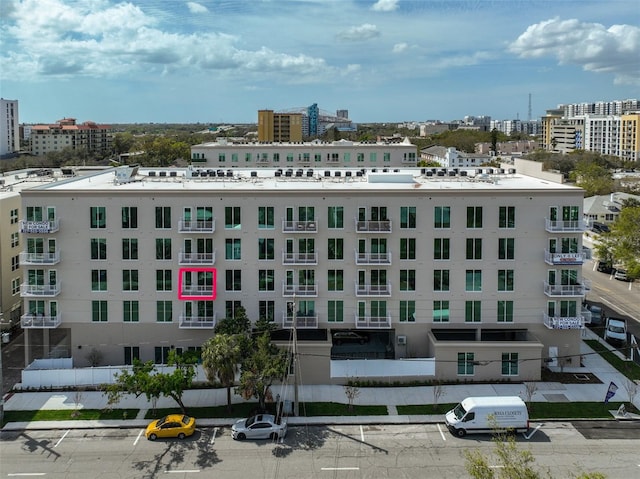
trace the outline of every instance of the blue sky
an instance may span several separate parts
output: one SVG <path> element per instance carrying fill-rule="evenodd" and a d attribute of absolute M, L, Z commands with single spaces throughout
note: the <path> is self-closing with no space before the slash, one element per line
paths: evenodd
<path fill-rule="evenodd" d="M 466 115 L 489 115 L 495 119 L 528 119 L 528 94 L 532 95 L 532 118 L 537 118 L 560 103 L 636 98 L 640 97 L 640 5 L 637 0 L 198 0 L 2 0 L 0 19 L 0 93 L 3 98 L 20 100 L 20 122 L 49 123 L 66 116 L 103 123 L 167 122 L 240 123 L 257 122 L 257 109 L 283 110 L 317 104 L 323 110 L 347 109 L 355 122 L 391 122 L 459 119 Z"/>

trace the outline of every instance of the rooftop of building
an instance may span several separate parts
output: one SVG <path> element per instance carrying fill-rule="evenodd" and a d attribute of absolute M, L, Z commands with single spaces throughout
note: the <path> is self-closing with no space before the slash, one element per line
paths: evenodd
<path fill-rule="evenodd" d="M 373 141 L 365 142 L 352 141 L 343 139 L 329 142 L 322 141 L 317 139 L 304 142 L 262 142 L 243 139 L 239 141 L 236 139 L 218 138 L 216 141 L 203 143 L 191 146 L 192 148 L 201 147 L 237 147 L 258 146 L 266 148 L 274 148 L 293 147 L 300 148 L 301 146 L 314 147 L 322 147 L 327 148 L 344 147 L 396 145 L 415 147 L 407 137 L 399 141 L 397 138 L 389 139 L 381 139 Z"/>

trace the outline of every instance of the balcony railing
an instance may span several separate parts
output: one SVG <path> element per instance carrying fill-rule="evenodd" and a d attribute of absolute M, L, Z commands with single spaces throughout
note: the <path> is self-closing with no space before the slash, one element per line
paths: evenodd
<path fill-rule="evenodd" d="M 44 253 L 40 253 L 20 252 L 20 264 L 25 265 L 52 265 L 57 264 L 60 260 L 60 254 L 59 250 L 52 252 Z"/>
<path fill-rule="evenodd" d="M 178 228 L 179 232 L 183 233 L 198 232 L 207 233 L 211 233 L 215 232 L 215 218 L 211 220 L 180 220 L 178 224 Z"/>
<path fill-rule="evenodd" d="M 545 263 L 552 265 L 582 265 L 584 261 L 584 253 L 552 253 L 546 250 L 545 251 Z"/>
<path fill-rule="evenodd" d="M 370 232 L 377 233 L 392 233 L 392 223 L 390 220 L 374 221 L 359 221 L 356 217 L 355 222 L 356 231 L 362 233 L 366 233 Z"/>
<path fill-rule="evenodd" d="M 59 220 L 55 220 L 45 221 L 34 221 L 20 220 L 20 233 L 26 233 L 47 234 L 57 232 L 59 229 Z"/>
<path fill-rule="evenodd" d="M 391 284 L 389 283 L 376 285 L 370 284 L 361 284 L 356 281 L 355 284 L 355 294 L 360 297 L 367 296 L 372 296 L 376 297 L 385 296 L 391 296 Z"/>
<path fill-rule="evenodd" d="M 314 313 L 305 315 L 298 313 L 295 318 L 295 329 L 318 329 L 318 316 Z M 291 314 L 283 313 L 283 328 L 293 329 L 294 325 L 294 319 Z"/>
<path fill-rule="evenodd" d="M 298 296 L 303 296 L 312 297 L 318 295 L 318 286 L 314 284 L 315 285 L 294 285 L 283 283 L 283 297 Z"/>
<path fill-rule="evenodd" d="M 355 315 L 355 323 L 357 329 L 390 329 L 392 322 L 391 314 L 390 313 L 386 316 L 359 316 L 357 312 Z"/>
<path fill-rule="evenodd" d="M 183 296 L 206 296 L 211 297 L 213 294 L 213 285 L 184 285 L 182 290 Z"/>
<path fill-rule="evenodd" d="M 54 297 L 60 294 L 60 284 L 48 285 L 35 285 L 24 283 L 21 286 L 21 297 Z"/>
<path fill-rule="evenodd" d="M 283 251 L 282 256 L 282 264 L 285 265 L 316 265 L 318 262 L 318 256 L 317 252 L 309 253 L 295 253 Z"/>
<path fill-rule="evenodd" d="M 584 220 L 573 220 L 569 221 L 557 220 L 551 220 L 545 217 L 545 227 L 546 231 L 551 232 L 575 232 L 577 233 L 586 231 L 586 226 Z"/>
<path fill-rule="evenodd" d="M 543 318 L 545 326 L 550 329 L 559 329 L 563 330 L 574 329 L 584 329 L 584 319 L 582 316 L 570 317 L 550 316 L 546 313 L 543 313 Z"/>
<path fill-rule="evenodd" d="M 211 265 L 215 264 L 216 256 L 215 251 L 208 253 L 204 253 L 194 252 L 186 253 L 180 250 L 179 255 L 179 265 Z"/>
<path fill-rule="evenodd" d="M 316 221 L 288 221 L 282 220 L 282 232 L 299 233 L 316 233 L 318 230 Z"/>
<path fill-rule="evenodd" d="M 586 292 L 590 290 L 591 283 L 587 280 L 583 280 L 581 284 L 568 285 L 556 284 L 549 284 L 546 280 L 544 283 L 544 292 L 547 296 L 552 297 L 582 296 L 587 293 Z"/>
<path fill-rule="evenodd" d="M 355 261 L 357 265 L 380 265 L 382 264 L 387 265 L 391 265 L 391 252 L 380 253 L 362 252 L 355 250 Z"/>
<path fill-rule="evenodd" d="M 24 329 L 53 329 L 58 327 L 61 323 L 61 315 L 59 314 L 52 316 L 48 315 L 32 314 L 26 314 L 21 316 L 21 327 Z"/>
<path fill-rule="evenodd" d="M 180 315 L 179 320 L 179 329 L 214 329 L 216 324 L 216 313 L 214 313 L 213 316 L 194 316 Z"/>

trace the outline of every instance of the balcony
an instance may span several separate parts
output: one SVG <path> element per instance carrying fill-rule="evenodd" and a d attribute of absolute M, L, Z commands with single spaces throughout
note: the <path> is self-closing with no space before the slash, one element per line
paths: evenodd
<path fill-rule="evenodd" d="M 180 315 L 179 320 L 179 329 L 214 329 L 216 324 L 216 313 L 214 313 L 213 316 L 194 316 Z"/>
<path fill-rule="evenodd" d="M 179 265 L 211 265 L 215 264 L 216 256 L 215 251 L 208 253 L 204 253 L 194 252 L 186 253 L 180 250 L 179 255 Z"/>
<path fill-rule="evenodd" d="M 287 252 L 283 251 L 282 256 L 282 265 L 317 265 L 318 261 L 318 255 L 316 252 L 310 253 L 295 253 Z"/>
<path fill-rule="evenodd" d="M 211 233 L 215 232 L 215 218 L 209 220 L 180 220 L 178 223 L 178 228 L 179 232 L 184 233 L 191 233 L 195 232 L 206 233 Z"/>
<path fill-rule="evenodd" d="M 20 233 L 35 234 L 48 234 L 57 232 L 59 229 L 59 220 L 43 221 L 34 221 L 20 220 Z"/>
<path fill-rule="evenodd" d="M 390 329 L 392 322 L 391 317 L 391 313 L 386 316 L 359 316 L 357 312 L 355 315 L 355 323 L 357 329 Z"/>
<path fill-rule="evenodd" d="M 48 316 L 37 314 L 26 314 L 21 316 L 21 327 L 24 329 L 54 329 L 61 325 L 61 315 L 59 314 L 52 316 Z"/>
<path fill-rule="evenodd" d="M 59 250 L 55 250 L 57 251 L 46 253 L 38 253 L 20 252 L 20 265 L 54 265 L 60 262 L 60 254 Z"/>
<path fill-rule="evenodd" d="M 313 313 L 304 315 L 300 313 L 298 313 L 295 318 L 295 329 L 318 329 L 318 318 L 317 314 Z M 283 328 L 292 329 L 294 328 L 294 319 L 292 315 L 283 312 L 283 321 L 282 319 Z"/>
<path fill-rule="evenodd" d="M 551 220 L 545 217 L 545 227 L 546 231 L 554 233 L 557 232 L 568 232 L 581 233 L 586 230 L 586 226 L 584 220 L 571 220 L 573 221 Z"/>
<path fill-rule="evenodd" d="M 566 330 L 573 329 L 584 329 L 584 319 L 582 316 L 572 317 L 548 316 L 550 315 L 543 313 L 544 324 L 547 328 L 552 329 Z"/>
<path fill-rule="evenodd" d="M 590 290 L 591 283 L 587 280 L 583 280 L 580 284 L 567 285 L 557 284 L 549 284 L 546 280 L 544 283 L 544 293 L 550 297 L 560 297 L 583 296 Z"/>
<path fill-rule="evenodd" d="M 183 296 L 191 297 L 203 296 L 209 298 L 213 296 L 213 285 L 183 285 L 182 292 Z"/>
<path fill-rule="evenodd" d="M 552 253 L 546 250 L 545 251 L 545 263 L 552 265 L 582 265 L 584 261 L 584 257 L 583 253 Z"/>
<path fill-rule="evenodd" d="M 374 221 L 360 221 L 356 219 L 355 222 L 356 231 L 360 233 L 392 233 L 392 223 L 390 220 Z"/>
<path fill-rule="evenodd" d="M 297 233 L 317 233 L 317 221 L 282 221 L 282 232 Z"/>
<path fill-rule="evenodd" d="M 315 285 L 295 285 L 287 284 L 283 282 L 283 297 L 303 296 L 308 297 L 314 297 L 318 295 L 318 286 L 314 284 Z"/>
<path fill-rule="evenodd" d="M 391 265 L 391 252 L 380 253 L 360 252 L 357 250 L 355 250 L 355 261 L 357 265 Z"/>
<path fill-rule="evenodd" d="M 20 293 L 21 297 L 54 297 L 60 295 L 60 284 L 46 285 L 34 285 L 23 283 L 21 286 L 21 291 Z"/>
<path fill-rule="evenodd" d="M 356 281 L 355 284 L 355 292 L 356 296 L 361 297 L 366 297 L 370 296 L 374 297 L 387 296 L 391 296 L 391 283 L 381 284 L 361 284 Z"/>

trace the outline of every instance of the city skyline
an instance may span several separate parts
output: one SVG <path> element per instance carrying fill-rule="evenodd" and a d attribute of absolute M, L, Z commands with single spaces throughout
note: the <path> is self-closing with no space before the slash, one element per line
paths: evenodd
<path fill-rule="evenodd" d="M 640 10 L 632 0 L 606 2 L 544 1 L 488 2 L 460 0 L 423 1 L 381 0 L 332 1 L 328 0 L 272 1 L 252 2 L 202 0 L 198 2 L 47 0 L 5 1 L 1 29 L 0 78 L 3 98 L 19 100 L 21 123 L 51 123 L 66 116 L 105 123 L 256 123 L 258 109 L 280 110 L 316 104 L 325 110 L 347 109 L 354 122 L 389 122 L 462 119 L 465 115 L 489 115 L 495 119 L 528 119 L 529 93 L 532 97 L 532 120 L 561 103 L 592 102 L 638 97 L 640 81 Z"/>

